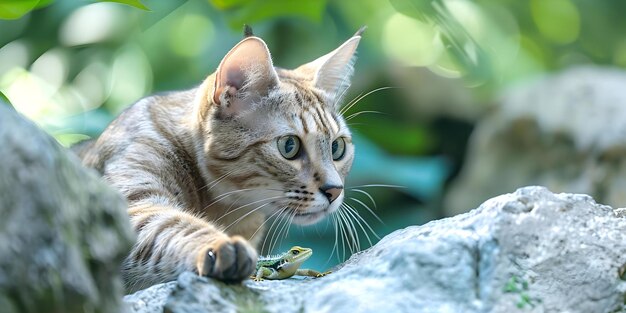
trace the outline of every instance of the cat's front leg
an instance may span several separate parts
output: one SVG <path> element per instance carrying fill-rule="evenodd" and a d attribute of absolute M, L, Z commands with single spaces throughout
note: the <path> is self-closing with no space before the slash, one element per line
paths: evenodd
<path fill-rule="evenodd" d="M 199 275 L 211 277 L 224 281 L 240 281 L 246 278 L 254 271 L 257 259 L 257 255 L 254 249 L 246 240 L 239 236 L 226 237 L 228 238 L 215 241 L 201 248 L 197 260 L 197 270 Z"/>
<path fill-rule="evenodd" d="M 184 271 L 194 271 L 200 275 L 210 277 L 229 282 L 242 281 L 254 272 L 257 259 L 257 253 L 248 241 L 239 236 L 229 236 L 210 222 L 199 218 L 172 205 L 154 204 L 147 202 L 140 204 L 131 204 L 128 212 L 133 226 L 137 234 L 137 240 L 131 251 L 125 260 L 122 270 L 128 293 L 156 284 L 174 280 Z"/>

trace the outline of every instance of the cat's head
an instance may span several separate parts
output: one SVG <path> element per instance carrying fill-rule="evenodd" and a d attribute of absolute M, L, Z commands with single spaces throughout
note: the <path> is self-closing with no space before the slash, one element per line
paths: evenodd
<path fill-rule="evenodd" d="M 292 70 L 275 68 L 265 42 L 258 37 L 250 36 L 238 43 L 223 59 L 214 75 L 207 79 L 206 110 L 201 114 L 204 122 L 204 151 L 208 170 L 212 179 L 216 180 L 214 196 L 230 192 L 230 201 L 237 199 L 236 208 L 249 203 L 245 211 L 259 209 L 268 214 L 293 216 L 293 221 L 300 224 L 311 224 L 338 209 L 344 197 L 344 183 L 351 167 L 355 151 L 349 130 L 339 111 L 341 98 L 348 86 L 353 70 L 354 57 L 361 35 L 360 31 L 332 52 Z"/>

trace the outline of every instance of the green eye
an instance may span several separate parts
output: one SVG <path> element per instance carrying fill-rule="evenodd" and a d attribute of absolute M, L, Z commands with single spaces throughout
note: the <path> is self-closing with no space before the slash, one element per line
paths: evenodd
<path fill-rule="evenodd" d="M 345 148 L 346 144 L 344 139 L 345 138 L 342 137 L 338 138 L 332 142 L 332 154 L 333 160 L 337 161 L 343 158 L 343 157 L 345 153 Z"/>
<path fill-rule="evenodd" d="M 300 145 L 300 140 L 297 136 L 293 135 L 288 135 L 279 138 L 277 142 L 278 148 L 282 156 L 289 160 L 295 159 L 299 154 L 301 143 Z"/>

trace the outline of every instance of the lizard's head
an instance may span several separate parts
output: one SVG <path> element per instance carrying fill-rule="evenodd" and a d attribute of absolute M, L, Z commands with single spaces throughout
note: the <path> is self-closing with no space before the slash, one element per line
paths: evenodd
<path fill-rule="evenodd" d="M 289 251 L 284 254 L 283 258 L 286 260 L 288 264 L 292 265 L 296 265 L 298 266 L 308 259 L 312 254 L 312 249 L 308 248 L 304 248 L 297 246 L 293 246 Z"/>

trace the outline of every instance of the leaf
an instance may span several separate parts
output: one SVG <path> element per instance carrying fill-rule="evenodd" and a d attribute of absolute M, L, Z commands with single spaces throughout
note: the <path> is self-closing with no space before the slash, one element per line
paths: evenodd
<path fill-rule="evenodd" d="M 7 106 L 11 108 L 13 108 L 12 105 L 7 97 L 0 91 L 0 104 L 2 104 Z"/>
<path fill-rule="evenodd" d="M 520 291 L 517 285 L 517 278 L 516 276 L 512 276 L 507 282 L 504 288 L 504 292 L 509 293 L 518 292 Z"/>
<path fill-rule="evenodd" d="M 141 0 L 99 0 L 96 2 L 112 2 L 119 3 L 127 5 L 143 10 L 147 11 L 151 11 L 150 9 L 141 2 Z"/>
<path fill-rule="evenodd" d="M 452 59 L 462 70 L 467 78 L 475 84 L 481 84 L 493 80 L 493 72 L 490 57 L 485 49 L 479 45 L 477 41 L 472 37 L 461 23 L 448 9 L 443 0 L 389 0 L 393 7 L 400 13 L 423 22 L 435 25 L 441 34 L 441 40 L 449 55 Z"/>
<path fill-rule="evenodd" d="M 224 10 L 229 9 L 246 4 L 248 4 L 254 0 L 209 0 L 210 3 L 214 5 L 217 9 Z"/>
<path fill-rule="evenodd" d="M 40 0 L 0 0 L 0 19 L 18 19 L 31 11 L 39 4 Z"/>
<path fill-rule="evenodd" d="M 86 140 L 91 138 L 90 136 L 83 134 L 55 134 L 54 137 L 61 145 L 65 147 L 69 147 L 81 141 Z"/>
<path fill-rule="evenodd" d="M 39 0 L 39 2 L 35 7 L 35 9 L 38 9 L 43 8 L 53 3 L 55 1 L 53 0 Z"/>
<path fill-rule="evenodd" d="M 277 17 L 294 16 L 308 19 L 314 22 L 320 21 L 326 5 L 327 0 L 305 0 L 301 1 L 289 0 L 209 0 L 213 5 L 225 12 L 230 26 L 235 29 L 241 28 L 243 24 L 251 24 L 260 21 Z"/>

